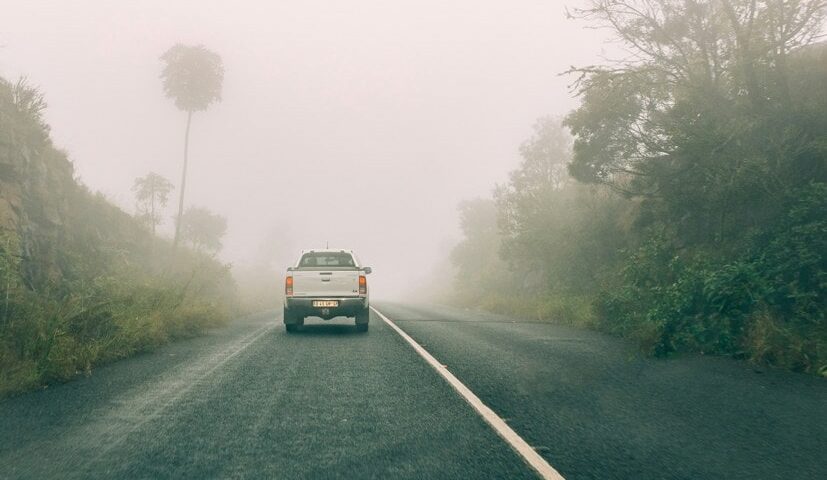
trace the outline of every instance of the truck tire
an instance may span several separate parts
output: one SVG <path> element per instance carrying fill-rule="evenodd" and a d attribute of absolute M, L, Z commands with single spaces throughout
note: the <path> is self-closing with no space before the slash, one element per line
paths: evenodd
<path fill-rule="evenodd" d="M 369 319 L 369 310 L 370 309 L 366 308 L 361 311 L 357 313 L 355 318 L 357 331 L 364 332 L 368 331 Z"/>
<path fill-rule="evenodd" d="M 283 311 L 283 321 L 285 325 L 286 331 L 289 333 L 296 332 L 301 325 L 303 325 L 303 318 L 297 318 L 296 315 L 291 312 L 286 307 Z"/>

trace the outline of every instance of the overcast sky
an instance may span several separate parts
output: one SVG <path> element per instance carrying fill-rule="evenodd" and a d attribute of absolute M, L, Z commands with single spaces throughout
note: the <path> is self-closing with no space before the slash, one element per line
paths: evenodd
<path fill-rule="evenodd" d="M 601 33 L 565 17 L 565 7 L 579 2 L 448 0 L 250 1 L 0 0 L 0 74 L 10 80 L 25 75 L 45 92 L 49 107 L 46 115 L 57 147 L 66 150 L 83 182 L 130 211 L 134 208 L 130 189 L 135 178 L 153 170 L 179 183 L 185 117 L 161 91 L 159 56 L 174 43 L 202 44 L 222 55 L 226 71 L 222 103 L 193 118 L 187 204 L 204 206 L 229 218 L 229 230 L 221 257 L 236 264 L 259 263 L 270 250 L 277 258 L 294 257 L 300 248 L 329 246 L 355 249 L 374 270 L 373 294 L 399 297 L 443 256 L 447 244 L 459 237 L 456 206 L 460 200 L 488 194 L 519 163 L 518 148 L 539 116 L 564 114 L 577 105 L 566 87 L 573 79 L 558 75 L 570 66 L 595 62 L 604 46 Z"/>

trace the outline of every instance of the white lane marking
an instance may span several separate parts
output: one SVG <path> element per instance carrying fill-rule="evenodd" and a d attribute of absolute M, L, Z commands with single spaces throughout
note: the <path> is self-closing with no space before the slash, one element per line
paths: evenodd
<path fill-rule="evenodd" d="M 500 417 L 486 405 L 467 387 L 448 370 L 446 366 L 442 364 L 397 325 L 374 307 L 370 307 L 377 315 L 411 345 L 417 353 L 428 362 L 477 412 L 496 432 L 506 442 L 544 479 L 553 480 L 564 480 L 563 476 L 558 472 L 541 456 Z"/>

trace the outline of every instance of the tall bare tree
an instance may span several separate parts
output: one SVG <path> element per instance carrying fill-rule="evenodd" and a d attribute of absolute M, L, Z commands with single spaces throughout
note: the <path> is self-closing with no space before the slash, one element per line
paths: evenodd
<path fill-rule="evenodd" d="M 166 96 L 174 100 L 176 107 L 187 113 L 187 118 L 184 142 L 184 156 L 174 242 L 177 247 L 181 231 L 181 219 L 183 214 L 188 164 L 188 147 L 190 127 L 193 113 L 206 110 L 212 103 L 220 102 L 224 72 L 223 63 L 220 56 L 201 45 L 191 46 L 176 44 L 161 56 L 164 66 L 161 76 Z"/>

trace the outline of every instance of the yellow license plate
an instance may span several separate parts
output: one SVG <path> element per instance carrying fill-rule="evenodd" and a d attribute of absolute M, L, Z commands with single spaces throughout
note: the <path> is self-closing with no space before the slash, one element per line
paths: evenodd
<path fill-rule="evenodd" d="M 316 300 L 312 302 L 312 307 L 323 308 L 338 307 L 339 303 L 338 301 L 334 300 Z"/>

